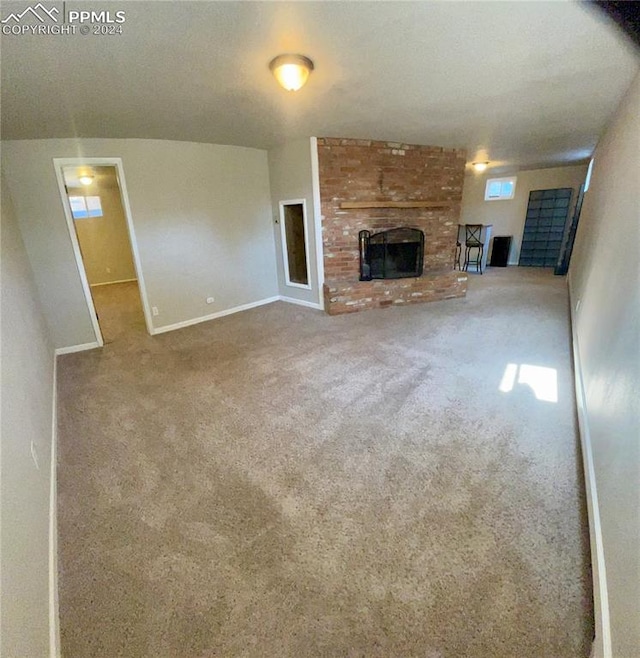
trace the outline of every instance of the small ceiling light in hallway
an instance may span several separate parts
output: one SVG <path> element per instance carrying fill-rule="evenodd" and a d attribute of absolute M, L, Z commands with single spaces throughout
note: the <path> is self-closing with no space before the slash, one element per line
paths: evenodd
<path fill-rule="evenodd" d="M 283 88 L 289 91 L 297 91 L 305 84 L 310 74 L 314 67 L 312 60 L 305 56 L 297 54 L 281 54 L 276 57 L 270 62 L 269 67 L 276 79 Z"/>
<path fill-rule="evenodd" d="M 91 185 L 94 181 L 94 177 L 93 173 L 89 172 L 85 172 L 80 175 L 78 179 L 82 185 L 87 186 Z"/>

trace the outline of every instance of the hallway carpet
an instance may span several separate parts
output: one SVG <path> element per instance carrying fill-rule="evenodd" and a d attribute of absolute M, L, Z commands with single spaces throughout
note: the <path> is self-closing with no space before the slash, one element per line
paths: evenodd
<path fill-rule="evenodd" d="M 134 334 L 146 334 L 146 328 L 137 280 L 127 282 L 95 286 L 91 286 L 91 292 L 103 337 L 105 344 L 117 341 L 126 336 L 130 337 Z"/>
<path fill-rule="evenodd" d="M 468 298 L 336 317 L 280 302 L 152 338 L 139 331 L 123 332 L 102 349 L 59 358 L 59 546 L 62 649 L 65 658 L 355 657 L 370 658 L 572 658 L 588 656 L 593 627 L 586 513 L 574 410 L 566 282 L 547 271 L 507 268 L 470 276 Z"/>

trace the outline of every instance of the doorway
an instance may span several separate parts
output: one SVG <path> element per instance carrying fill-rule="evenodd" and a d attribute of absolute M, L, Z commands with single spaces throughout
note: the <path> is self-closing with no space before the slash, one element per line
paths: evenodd
<path fill-rule="evenodd" d="M 127 198 L 121 161 L 115 158 L 93 159 L 54 159 L 55 168 L 75 257 L 98 346 L 145 333 L 153 333 L 135 237 Z"/>
<path fill-rule="evenodd" d="M 311 289 L 309 278 L 309 264 L 308 231 L 305 199 L 279 201 L 280 213 L 282 248 L 285 278 L 285 284 L 289 286 L 307 289 Z"/>

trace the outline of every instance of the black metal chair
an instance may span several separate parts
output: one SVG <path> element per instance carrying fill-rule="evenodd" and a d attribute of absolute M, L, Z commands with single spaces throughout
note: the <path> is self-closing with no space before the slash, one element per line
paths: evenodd
<path fill-rule="evenodd" d="M 482 274 L 482 259 L 484 251 L 484 244 L 481 239 L 482 235 L 482 224 L 465 224 L 465 258 L 463 267 L 463 271 L 468 271 L 469 264 L 472 263 L 476 265 L 476 271 Z M 471 253 L 472 249 L 477 249 L 475 260 L 471 260 Z"/>

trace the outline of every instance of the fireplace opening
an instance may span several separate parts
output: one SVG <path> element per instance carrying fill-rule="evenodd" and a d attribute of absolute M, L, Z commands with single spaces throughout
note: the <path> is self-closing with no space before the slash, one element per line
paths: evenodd
<path fill-rule="evenodd" d="M 360 270 L 360 280 L 407 278 L 412 277 L 421 277 L 423 270 L 424 242 L 424 234 L 421 230 L 409 228 L 398 228 L 373 234 L 365 230 L 359 232 Z"/>

